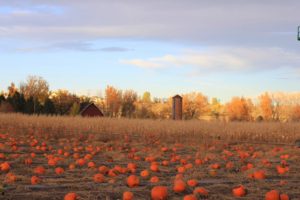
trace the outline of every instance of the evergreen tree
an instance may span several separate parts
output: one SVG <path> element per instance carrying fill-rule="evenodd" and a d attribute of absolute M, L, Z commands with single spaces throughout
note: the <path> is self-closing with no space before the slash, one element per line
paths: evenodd
<path fill-rule="evenodd" d="M 12 106 L 15 112 L 24 112 L 25 102 L 26 104 L 23 94 L 18 93 L 20 92 L 15 91 L 13 95 L 8 97 L 8 101 Z"/>
<path fill-rule="evenodd" d="M 37 98 L 34 98 L 34 113 L 36 114 L 38 114 L 42 113 L 43 109 L 43 106 L 42 105 Z"/>
<path fill-rule="evenodd" d="M 4 95 L 2 93 L 0 96 L 0 105 L 2 101 L 3 102 L 6 100 Z"/>
<path fill-rule="evenodd" d="M 29 98 L 28 98 L 25 104 L 25 106 L 24 110 L 26 114 L 33 114 L 34 112 L 34 100 L 32 96 Z"/>
<path fill-rule="evenodd" d="M 48 115 L 49 114 L 55 114 L 55 107 L 53 101 L 51 99 L 47 98 L 45 101 L 45 103 L 43 109 L 43 113 Z"/>

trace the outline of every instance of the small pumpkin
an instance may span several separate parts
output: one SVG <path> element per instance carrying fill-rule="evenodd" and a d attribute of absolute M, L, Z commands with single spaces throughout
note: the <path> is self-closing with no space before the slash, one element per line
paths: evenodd
<path fill-rule="evenodd" d="M 135 175 L 130 175 L 127 179 L 127 185 L 130 187 L 134 187 L 139 186 L 140 180 L 139 182 L 139 178 Z"/>
<path fill-rule="evenodd" d="M 77 198 L 77 194 L 72 192 L 73 193 L 69 193 L 64 196 L 64 200 L 76 200 Z"/>
<path fill-rule="evenodd" d="M 187 181 L 187 184 L 191 187 L 196 187 L 198 185 L 198 181 L 195 179 L 191 179 Z"/>
<path fill-rule="evenodd" d="M 197 187 L 193 192 L 195 194 L 197 194 L 201 196 L 207 197 L 209 193 L 205 188 L 201 187 Z"/>
<path fill-rule="evenodd" d="M 183 180 L 179 179 L 174 182 L 173 191 L 177 193 L 180 193 L 186 190 L 186 184 Z"/>
<path fill-rule="evenodd" d="M 36 176 L 32 176 L 31 179 L 31 183 L 32 185 L 36 185 L 41 182 L 41 179 L 40 178 Z"/>
<path fill-rule="evenodd" d="M 5 162 L 0 165 L 1 171 L 2 171 L 6 172 L 10 170 L 10 168 L 11 168 L 9 163 L 7 162 Z"/>
<path fill-rule="evenodd" d="M 99 174 L 95 174 L 93 178 L 94 182 L 99 183 L 103 183 L 104 181 L 104 176 L 102 174 L 98 173 Z"/>
<path fill-rule="evenodd" d="M 192 194 L 188 195 L 185 195 L 183 199 L 184 200 L 197 200 L 196 196 Z"/>
<path fill-rule="evenodd" d="M 168 191 L 167 187 L 163 186 L 156 186 L 152 188 L 151 192 L 151 196 L 152 200 L 166 200 L 168 196 Z"/>
<path fill-rule="evenodd" d="M 246 195 L 246 191 L 245 187 L 241 185 L 242 186 L 240 186 L 233 188 L 232 192 L 235 197 L 242 197 Z"/>
<path fill-rule="evenodd" d="M 127 191 L 123 193 L 123 200 L 133 200 L 134 196 L 132 192 Z"/>
<path fill-rule="evenodd" d="M 272 190 L 268 192 L 265 194 L 265 200 L 280 200 L 280 193 L 276 190 Z"/>

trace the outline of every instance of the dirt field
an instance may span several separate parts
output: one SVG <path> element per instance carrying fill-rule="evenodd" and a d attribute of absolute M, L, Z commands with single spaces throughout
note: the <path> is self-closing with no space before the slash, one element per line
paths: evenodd
<path fill-rule="evenodd" d="M 134 199 L 151 199 L 151 189 L 155 186 L 168 186 L 168 199 L 183 199 L 185 195 L 194 193 L 197 199 L 238 199 L 232 193 L 233 188 L 240 185 L 245 186 L 246 194 L 239 199 L 264 199 L 267 191 L 278 190 L 281 194 L 285 193 L 292 199 L 300 199 L 300 149 L 295 146 L 294 141 L 300 138 L 300 123 L 226 123 L 190 121 L 175 122 L 171 121 L 138 120 L 118 119 L 89 119 L 66 117 L 46 117 L 0 114 L 0 170 L 1 192 L 0 199 L 63 199 L 68 192 L 75 192 L 78 199 L 122 199 L 123 192 L 128 191 L 134 193 Z M 177 192 L 173 190 L 175 180 L 183 180 L 186 184 L 183 192 Z M 134 187 L 128 187 L 126 180 L 131 175 L 136 175 L 140 183 Z M 208 195 L 195 193 L 196 187 L 201 187 L 208 191 Z M 96 183 L 94 179 L 94 174 L 101 174 L 102 179 Z M 149 172 L 148 176 L 140 175 L 143 170 Z M 32 183 L 32 176 L 37 176 L 38 181 Z M 195 180 L 196 185 L 192 185 L 190 180 Z M 36 169 L 42 166 L 46 171 Z M 7 163 L 9 167 L 2 164 Z"/>

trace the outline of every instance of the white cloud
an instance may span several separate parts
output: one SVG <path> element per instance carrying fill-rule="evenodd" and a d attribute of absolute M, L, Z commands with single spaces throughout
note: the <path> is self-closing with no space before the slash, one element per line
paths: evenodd
<path fill-rule="evenodd" d="M 189 67 L 194 70 L 209 71 L 254 71 L 273 70 L 281 68 L 291 68 L 296 70 L 300 65 L 300 55 L 296 52 L 286 50 L 278 48 L 237 48 L 223 47 L 221 48 L 212 48 L 201 51 L 185 51 L 178 55 L 168 55 L 146 59 L 141 59 L 123 60 L 122 63 L 144 68 L 151 68 L 182 67 Z"/>
<path fill-rule="evenodd" d="M 144 60 L 140 59 L 133 59 L 131 60 L 121 60 L 120 63 L 130 65 L 136 66 L 142 68 L 159 68 L 163 67 L 163 65 L 159 63 L 151 61 Z"/>

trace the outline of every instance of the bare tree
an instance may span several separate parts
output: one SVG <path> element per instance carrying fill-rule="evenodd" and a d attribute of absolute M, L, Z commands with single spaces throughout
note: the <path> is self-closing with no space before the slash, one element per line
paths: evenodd
<path fill-rule="evenodd" d="M 40 103 L 44 103 L 44 102 L 49 95 L 49 86 L 48 82 L 41 77 L 35 76 L 29 76 L 26 81 L 25 83 L 21 83 L 20 88 L 21 93 L 25 95 L 23 96 L 27 99 L 31 97 L 33 97 L 36 101 L 37 99 Z"/>

